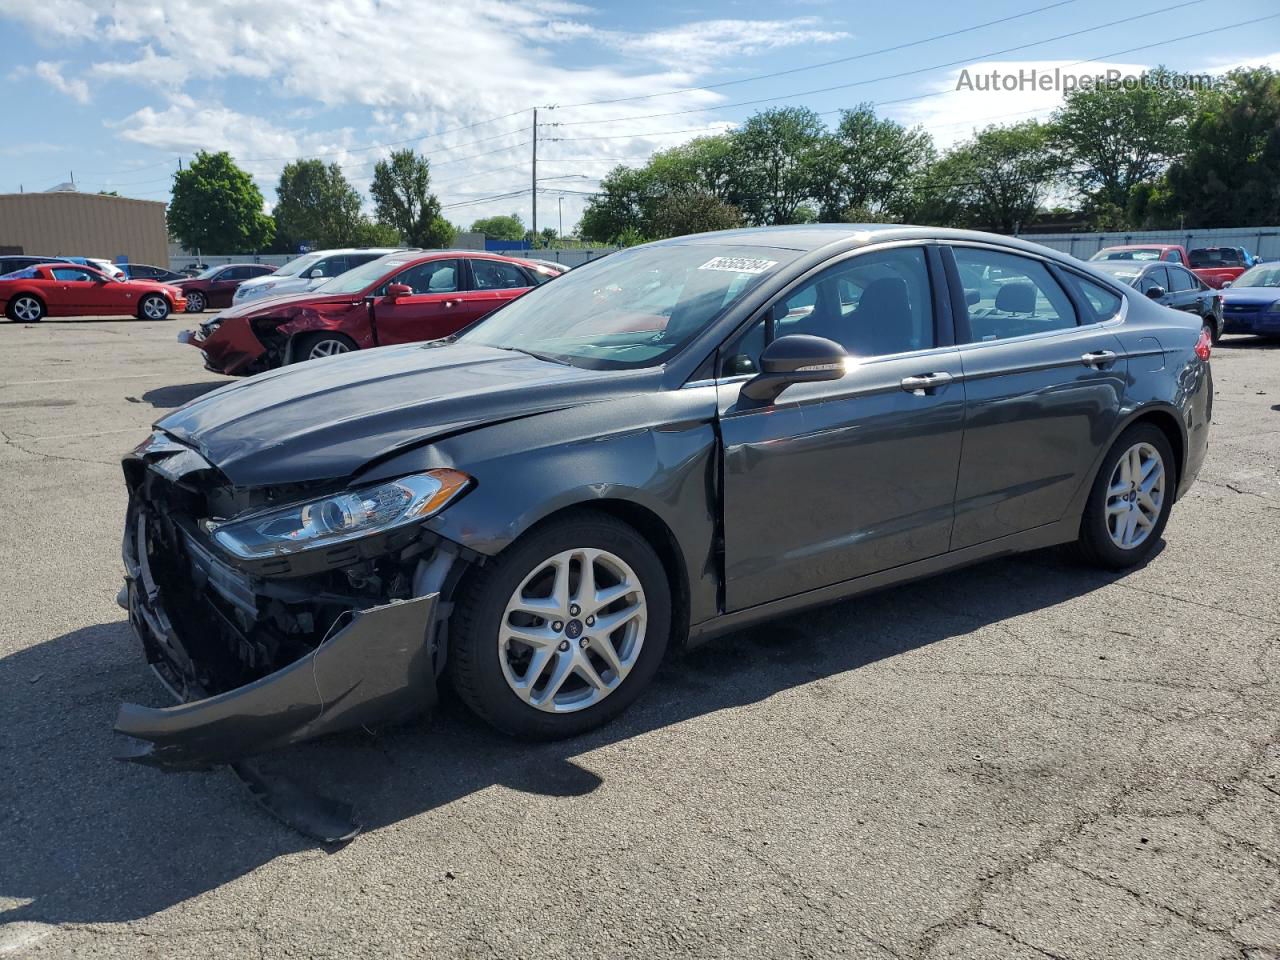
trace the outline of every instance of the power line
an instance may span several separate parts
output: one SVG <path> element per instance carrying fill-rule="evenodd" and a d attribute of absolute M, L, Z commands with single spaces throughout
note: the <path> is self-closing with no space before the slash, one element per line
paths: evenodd
<path fill-rule="evenodd" d="M 912 76 L 960 65 L 976 63 L 989 58 L 1073 37 L 1149 17 L 1157 13 L 1162 15 L 1187 7 L 1205 2 L 1205 0 L 1183 0 L 1183 2 L 1157 10 L 1127 17 L 1090 27 L 978 55 L 906 71 L 816 89 L 728 104 L 717 105 L 714 109 L 721 110 L 791 99 L 836 91 L 869 84 Z M 592 125 L 630 120 L 663 118 L 707 111 L 712 108 L 702 107 L 646 115 L 593 120 L 559 121 L 558 126 Z M 1271 17 L 1264 17 L 1233 26 L 1241 26 Z M 1213 31 L 1200 31 L 1188 36 L 1200 36 Z"/>
<path fill-rule="evenodd" d="M 724 87 L 778 77 L 850 62 L 902 50 L 1012 21 L 1076 2 L 1078 0 L 1058 0 L 1052 3 L 1016 14 L 992 20 L 944 33 L 879 49 L 808 65 L 737 79 L 661 92 L 554 106 L 563 109 L 637 101 L 680 94 L 720 89 Z"/>

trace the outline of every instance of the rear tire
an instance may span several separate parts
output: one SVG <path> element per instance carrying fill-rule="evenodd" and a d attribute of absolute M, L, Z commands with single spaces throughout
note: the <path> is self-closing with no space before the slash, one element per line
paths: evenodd
<path fill-rule="evenodd" d="M 1104 459 L 1089 495 L 1081 521 L 1079 537 L 1074 546 L 1078 558 L 1091 565 L 1113 570 L 1125 569 L 1145 562 L 1156 549 L 1168 520 L 1176 489 L 1176 466 L 1168 439 L 1157 426 L 1139 422 L 1122 433 Z"/>
<path fill-rule="evenodd" d="M 7 316 L 15 322 L 31 323 L 40 322 L 46 314 L 46 309 L 44 305 L 37 297 L 27 294 L 22 294 L 10 301 L 6 309 Z"/>
<path fill-rule="evenodd" d="M 454 619 L 448 667 L 455 690 L 472 711 L 505 734 L 531 740 L 548 740 L 579 735 L 611 720 L 638 698 L 654 677 L 665 652 L 671 629 L 671 593 L 664 567 L 650 544 L 633 528 L 605 514 L 585 510 L 536 527 L 489 563 L 472 571 L 461 587 Z M 563 590 L 555 588 L 563 574 Z"/>
<path fill-rule="evenodd" d="M 294 364 L 353 351 L 359 348 L 352 339 L 343 334 L 324 331 L 299 335 L 291 339 L 287 353 L 287 364 Z"/>
<path fill-rule="evenodd" d="M 158 294 L 150 294 L 142 298 L 139 304 L 138 315 L 139 319 L 157 321 L 162 321 L 168 318 L 170 313 L 170 304 L 166 298 Z"/>
<path fill-rule="evenodd" d="M 1207 317 L 1202 317 L 1202 329 L 1208 331 L 1212 345 L 1217 345 L 1221 339 L 1222 333 L 1215 319 L 1211 316 Z"/>

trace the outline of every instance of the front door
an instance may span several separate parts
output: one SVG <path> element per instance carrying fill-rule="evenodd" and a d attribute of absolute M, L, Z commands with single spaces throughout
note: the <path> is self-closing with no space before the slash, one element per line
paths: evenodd
<path fill-rule="evenodd" d="M 52 267 L 54 296 L 49 298 L 49 310 L 52 315 L 88 315 L 108 310 L 108 298 L 104 291 L 109 282 L 97 273 L 81 267 Z"/>
<path fill-rule="evenodd" d="M 389 280 L 386 286 L 401 284 L 411 288 L 412 293 L 392 302 L 384 294 L 374 304 L 375 332 L 378 346 L 438 339 L 451 335 L 480 315 L 481 306 L 467 303 L 465 299 L 465 280 L 460 260 L 450 258 L 427 261 L 408 268 Z"/>
<path fill-rule="evenodd" d="M 959 355 L 935 317 L 933 290 L 941 265 L 922 245 L 867 251 L 841 261 L 783 295 L 781 305 L 721 351 L 719 389 L 720 425 L 723 442 L 723 519 L 727 610 L 733 611 L 947 552 L 951 533 L 956 475 L 960 456 L 965 394 Z M 739 395 L 768 340 L 791 333 L 819 335 L 840 342 L 851 356 L 843 379 L 791 386 L 767 406 Z"/>
<path fill-rule="evenodd" d="M 236 289 L 247 276 L 247 268 L 239 267 L 227 267 L 214 276 L 208 283 L 207 306 L 215 308 L 224 308 L 230 305 Z"/>
<path fill-rule="evenodd" d="M 1107 323 L 1122 307 L 1120 296 L 1073 274 L 1080 311 L 1045 263 L 1034 257 L 1007 254 L 988 247 L 955 245 L 953 250 L 967 315 L 958 318 L 956 326 L 967 397 L 965 436 L 957 485 L 952 549 L 959 549 L 1054 522 L 1062 517 L 1070 500 L 1085 481 L 1097 452 L 1117 426 L 1125 383 L 1124 350 Z"/>

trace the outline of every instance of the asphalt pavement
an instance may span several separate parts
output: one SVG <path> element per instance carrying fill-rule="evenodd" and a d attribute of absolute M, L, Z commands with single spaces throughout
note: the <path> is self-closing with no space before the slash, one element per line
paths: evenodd
<path fill-rule="evenodd" d="M 359 806 L 366 832 L 337 850 L 306 841 L 267 816 L 228 773 L 166 774 L 113 760 L 112 718 L 120 700 L 166 704 L 114 599 L 121 582 L 119 543 L 125 500 L 119 460 L 166 411 L 224 382 L 174 337 L 189 321 L 86 320 L 0 327 L 0 957 L 587 957 L 1122 958 L 1280 958 L 1280 344 L 1230 336 L 1214 351 L 1215 418 L 1207 466 L 1189 496 L 1175 507 L 1163 548 L 1146 567 L 1117 577 L 1076 566 L 1054 550 L 997 561 L 723 637 L 664 666 L 654 689 L 615 724 L 584 738 L 530 748 L 489 731 L 448 696 L 434 722 L 292 748 L 267 766 Z"/>

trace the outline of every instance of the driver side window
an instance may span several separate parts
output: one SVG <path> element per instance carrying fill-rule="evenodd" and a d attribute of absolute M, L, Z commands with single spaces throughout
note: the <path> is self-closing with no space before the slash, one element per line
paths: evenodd
<path fill-rule="evenodd" d="M 932 296 L 925 253 L 922 247 L 907 247 L 860 254 L 826 270 L 772 307 L 772 316 L 751 326 L 723 356 L 721 377 L 757 373 L 760 355 L 771 340 L 790 334 L 808 334 L 834 340 L 853 357 L 874 357 L 931 348 L 936 345 Z"/>
<path fill-rule="evenodd" d="M 84 269 L 67 267 L 69 268 L 55 268 L 53 272 L 55 279 L 60 281 L 79 282 L 93 281 L 98 278 L 95 275 Z"/>
<path fill-rule="evenodd" d="M 450 293 L 458 291 L 459 262 L 455 260 L 434 260 L 416 265 L 405 270 L 390 280 L 388 284 L 403 284 L 411 287 L 415 295 Z M 380 292 L 385 294 L 385 286 Z"/>

